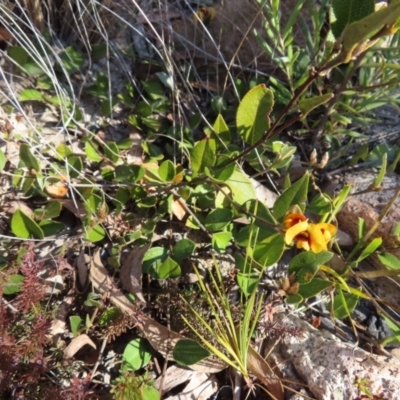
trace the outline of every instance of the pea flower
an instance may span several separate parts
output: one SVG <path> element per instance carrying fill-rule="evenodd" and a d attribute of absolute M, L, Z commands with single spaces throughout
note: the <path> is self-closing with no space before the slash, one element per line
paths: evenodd
<path fill-rule="evenodd" d="M 285 230 L 285 243 L 288 245 L 292 245 L 295 241 L 297 248 L 306 250 L 307 251 L 311 250 L 312 252 L 317 253 L 327 249 L 327 245 L 336 233 L 337 229 L 334 225 L 327 223 L 318 223 L 316 224 L 308 222 L 308 219 L 302 214 L 298 212 L 291 212 L 293 213 L 288 213 L 284 220 Z"/>

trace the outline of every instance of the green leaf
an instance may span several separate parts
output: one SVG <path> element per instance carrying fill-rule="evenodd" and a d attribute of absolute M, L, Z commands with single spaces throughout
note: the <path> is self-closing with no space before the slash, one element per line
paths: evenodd
<path fill-rule="evenodd" d="M 382 238 L 374 238 L 363 251 L 359 257 L 357 258 L 356 262 L 360 262 L 369 256 L 376 251 L 376 250 L 382 243 Z"/>
<path fill-rule="evenodd" d="M 381 9 L 370 14 L 364 18 L 361 19 L 346 26 L 343 31 L 343 35 L 342 46 L 347 55 L 352 55 L 353 51 L 357 45 L 372 37 L 376 32 L 385 26 L 391 26 L 397 23 L 400 16 L 400 3 L 396 1 Z M 368 0 L 368 3 L 373 2 L 373 0 Z M 358 0 L 360 3 L 362 0 Z"/>
<path fill-rule="evenodd" d="M 57 148 L 57 153 L 56 158 L 61 161 L 62 160 L 73 154 L 71 147 L 67 145 L 62 143 Z"/>
<path fill-rule="evenodd" d="M 174 164 L 169 160 L 167 160 L 162 163 L 159 167 L 158 173 L 161 179 L 165 182 L 170 182 L 174 179 L 176 174 L 176 170 Z"/>
<path fill-rule="evenodd" d="M 109 326 L 121 316 L 122 316 L 122 312 L 117 308 L 115 307 L 111 307 L 104 310 L 104 311 L 100 316 L 98 322 L 101 327 Z"/>
<path fill-rule="evenodd" d="M 88 213 L 95 214 L 96 214 L 98 210 L 102 207 L 103 201 L 101 197 L 95 194 L 91 194 L 86 200 L 84 204 L 84 206 Z"/>
<path fill-rule="evenodd" d="M 117 104 L 118 104 L 119 100 L 117 97 L 103 99 L 100 105 L 102 112 L 103 116 L 108 117 Z"/>
<path fill-rule="evenodd" d="M 0 172 L 3 171 L 4 168 L 6 163 L 6 158 L 4 153 L 0 148 Z"/>
<path fill-rule="evenodd" d="M 174 88 L 174 78 L 172 74 L 168 74 L 164 72 L 158 72 L 154 75 L 156 75 L 164 85 L 165 86 L 169 89 L 173 90 Z"/>
<path fill-rule="evenodd" d="M 124 183 L 133 183 L 138 181 L 143 178 L 146 172 L 145 169 L 140 166 L 136 165 L 126 166 L 128 165 L 118 165 L 115 169 L 115 179 L 113 179 L 117 182 Z"/>
<path fill-rule="evenodd" d="M 343 31 L 345 27 L 351 23 L 362 19 L 375 11 L 375 0 L 332 0 L 332 6 L 334 14 L 336 20 L 331 23 L 331 28 L 335 38 L 339 38 Z"/>
<path fill-rule="evenodd" d="M 45 100 L 41 92 L 35 89 L 26 89 L 22 91 L 19 97 L 19 101 L 23 102 L 24 101 L 45 101 Z"/>
<path fill-rule="evenodd" d="M 29 59 L 29 55 L 27 51 L 23 47 L 19 46 L 12 46 L 8 51 L 8 56 L 13 60 L 21 67 L 22 67 L 27 63 Z"/>
<path fill-rule="evenodd" d="M 264 239 L 256 244 L 253 255 L 254 260 L 261 264 L 263 266 L 270 266 L 277 262 L 281 257 L 285 248 L 284 237 L 281 233 L 276 233 Z"/>
<path fill-rule="evenodd" d="M 36 172 L 40 172 L 40 164 L 38 160 L 32 153 L 30 149 L 30 146 L 24 143 L 20 145 L 20 149 L 19 154 L 21 160 L 28 169 L 34 169 Z"/>
<path fill-rule="evenodd" d="M 254 186 L 250 180 L 238 166 L 235 166 L 235 169 L 230 178 L 224 183 L 228 186 L 232 193 L 232 197 L 233 201 L 237 203 L 238 205 L 242 205 L 246 202 L 250 200 L 256 199 L 256 192 Z"/>
<path fill-rule="evenodd" d="M 211 172 L 206 166 L 205 171 L 206 175 L 210 177 L 210 178 L 218 183 L 219 182 L 225 182 L 231 178 L 235 170 L 235 164 L 233 163 L 225 167 L 221 168 L 215 167 Z"/>
<path fill-rule="evenodd" d="M 103 73 L 99 72 L 97 74 L 96 84 L 89 87 L 85 89 L 86 92 L 91 94 L 103 100 L 108 100 L 109 96 L 108 94 L 109 92 L 109 80 Z"/>
<path fill-rule="evenodd" d="M 140 389 L 141 391 L 141 399 L 152 400 L 160 400 L 160 393 L 157 389 L 152 386 L 148 385 L 142 385 Z"/>
<path fill-rule="evenodd" d="M 82 319 L 80 316 L 76 315 L 74 316 L 70 316 L 69 319 L 70 319 L 71 331 L 75 337 L 79 336 L 79 328 L 81 324 L 82 320 Z"/>
<path fill-rule="evenodd" d="M 381 184 L 384 178 L 386 172 L 387 166 L 387 153 L 384 153 L 382 156 L 382 164 L 379 173 L 375 179 L 371 186 L 371 190 L 376 190 L 380 188 L 381 188 Z"/>
<path fill-rule="evenodd" d="M 139 370 L 147 365 L 151 359 L 152 353 L 152 349 L 147 339 L 142 338 L 138 338 L 129 342 L 124 351 L 122 358 L 122 362 L 130 368 L 135 370 Z"/>
<path fill-rule="evenodd" d="M 204 225 L 210 232 L 215 232 L 221 230 L 228 225 L 232 221 L 233 215 L 232 211 L 228 209 L 223 209 L 219 208 L 212 211 L 206 217 Z"/>
<path fill-rule="evenodd" d="M 167 250 L 163 247 L 151 247 L 146 253 L 143 259 L 143 265 L 142 269 L 144 273 L 148 273 L 154 276 L 158 273 L 158 270 L 166 258 L 167 258 L 168 254 Z"/>
<path fill-rule="evenodd" d="M 91 242 L 97 242 L 103 240 L 106 234 L 104 228 L 100 225 L 95 225 L 87 230 L 84 236 L 85 240 L 87 240 Z"/>
<path fill-rule="evenodd" d="M 119 159 L 119 149 L 116 143 L 114 142 L 107 142 L 105 146 L 104 147 L 104 152 L 107 158 L 113 162 L 116 163 Z"/>
<path fill-rule="evenodd" d="M 400 221 L 395 227 L 393 231 L 393 235 L 396 236 L 400 236 Z"/>
<path fill-rule="evenodd" d="M 312 297 L 316 295 L 322 291 L 333 285 L 330 281 L 317 278 L 313 279 L 307 283 L 300 284 L 298 292 L 299 296 L 300 294 L 304 299 Z"/>
<path fill-rule="evenodd" d="M 290 207 L 297 204 L 300 208 L 304 209 L 303 203 L 305 202 L 307 198 L 309 179 L 309 174 L 307 173 L 294 184 L 282 193 L 276 201 L 273 208 L 273 214 L 279 221 L 283 220 L 284 216 L 288 211 Z"/>
<path fill-rule="evenodd" d="M 100 162 L 103 160 L 103 156 L 102 158 L 97 151 L 90 142 L 86 142 L 85 147 L 85 152 L 87 156 L 90 161 L 99 162 Z"/>
<path fill-rule="evenodd" d="M 328 200 L 329 196 L 325 194 L 324 195 L 320 194 L 317 194 L 312 200 L 307 207 L 307 211 L 311 213 L 319 215 L 323 215 L 331 211 L 332 207 L 331 203 Z"/>
<path fill-rule="evenodd" d="M 390 253 L 385 253 L 381 254 L 378 254 L 378 257 L 382 264 L 388 268 L 388 269 L 395 270 L 399 270 L 400 268 L 400 259 L 394 255 Z"/>
<path fill-rule="evenodd" d="M 65 68 L 69 74 L 70 74 L 74 73 L 78 71 L 83 67 L 85 60 L 85 58 L 82 53 L 81 53 L 76 50 L 71 46 L 69 46 L 64 49 L 63 55 L 62 53 L 61 57 L 62 63 Z"/>
<path fill-rule="evenodd" d="M 270 124 L 269 119 L 269 115 L 273 106 L 273 94 L 271 90 L 267 88 L 263 83 L 251 89 L 244 97 L 240 103 L 237 112 L 236 121 L 239 137 L 251 146 L 258 141 L 269 128 Z"/>
<path fill-rule="evenodd" d="M 45 237 L 47 237 L 55 235 L 61 232 L 65 229 L 65 225 L 62 223 L 57 221 L 47 220 L 42 220 L 39 224 L 40 227 L 43 231 Z"/>
<path fill-rule="evenodd" d="M 192 340 L 188 339 L 180 339 L 176 344 L 173 351 L 173 357 L 176 362 L 180 365 L 184 366 L 191 365 L 195 364 L 202 360 L 206 358 L 210 355 L 209 351 L 196 342 Z"/>
<path fill-rule="evenodd" d="M 69 174 L 70 178 L 78 178 L 83 169 L 83 165 L 81 157 L 77 156 L 72 156 L 72 155 L 67 157 L 67 161 L 69 166 Z"/>
<path fill-rule="evenodd" d="M 260 278 L 258 274 L 252 274 L 240 272 L 238 272 L 237 277 L 237 282 L 242 292 L 243 292 L 245 296 L 247 296 L 251 295 L 258 286 L 260 281 Z"/>
<path fill-rule="evenodd" d="M 164 99 L 165 97 L 163 88 L 159 81 L 155 79 L 150 79 L 145 82 L 143 82 L 143 86 L 145 90 L 152 100 Z"/>
<path fill-rule="evenodd" d="M 297 294 L 292 294 L 288 295 L 285 301 L 288 304 L 293 304 L 293 305 L 301 303 L 303 301 L 303 297 L 300 294 L 296 293 Z"/>
<path fill-rule="evenodd" d="M 359 297 L 349 293 L 340 292 L 337 296 L 334 297 L 333 304 L 331 303 L 329 308 L 332 309 L 333 308 L 334 314 L 336 318 L 341 319 L 348 317 L 353 312 L 357 305 Z"/>
<path fill-rule="evenodd" d="M 196 246 L 194 242 L 192 240 L 184 238 L 175 244 L 173 248 L 172 253 L 173 259 L 179 263 L 180 263 L 185 259 L 189 257 L 193 254 L 194 251 Z"/>
<path fill-rule="evenodd" d="M 191 164 L 194 175 L 203 172 L 205 167 L 210 167 L 214 166 L 216 159 L 216 145 L 215 140 L 207 137 L 202 140 L 196 143 L 194 147 L 191 152 Z"/>
<path fill-rule="evenodd" d="M 250 200 L 245 204 L 245 208 L 248 213 L 254 218 L 254 225 L 272 233 L 273 234 L 276 233 L 276 221 L 269 210 L 264 204 L 257 200 Z"/>
<path fill-rule="evenodd" d="M 11 295 L 19 292 L 22 285 L 24 281 L 24 277 L 22 275 L 18 274 L 12 274 L 8 276 L 7 276 L 5 282 L 0 282 L 3 288 L 3 294 L 6 295 Z"/>
<path fill-rule="evenodd" d="M 175 262 L 172 258 L 168 257 L 167 257 L 163 263 L 162 263 L 157 272 L 157 279 L 162 279 L 175 278 L 181 275 L 181 269 L 177 262 Z"/>
<path fill-rule="evenodd" d="M 221 114 L 218 114 L 218 115 L 215 122 L 213 126 L 213 130 L 215 133 L 222 141 L 225 145 L 229 145 L 231 141 L 231 136 L 229 128 Z"/>
<path fill-rule="evenodd" d="M 38 239 L 44 239 L 44 234 L 43 230 L 39 226 L 39 225 L 23 212 L 21 210 L 17 210 L 13 215 L 11 221 L 11 229 L 14 235 L 18 237 L 18 238 L 27 239 L 31 237 Z"/>
<path fill-rule="evenodd" d="M 212 236 L 212 246 L 214 250 L 220 253 L 225 251 L 227 246 L 229 245 L 230 241 L 232 238 L 232 233 L 230 232 L 217 232 L 219 233 L 214 233 Z"/>
<path fill-rule="evenodd" d="M 327 262 L 332 258 L 333 254 L 327 251 L 322 251 L 318 253 L 313 253 L 312 251 L 308 251 L 299 254 L 290 261 L 288 270 L 290 275 L 295 273 L 297 282 L 301 284 L 305 284 L 310 282 L 318 271 L 319 267 Z"/>
<path fill-rule="evenodd" d="M 305 99 L 300 100 L 299 105 L 299 109 L 301 113 L 300 119 L 302 120 L 306 118 L 306 117 L 311 111 L 320 106 L 326 103 L 331 99 L 334 97 L 333 93 L 330 93 L 322 95 L 318 96 L 315 96 L 311 98 Z"/>
<path fill-rule="evenodd" d="M 234 237 L 235 239 L 235 243 L 242 247 L 246 247 L 250 245 L 253 246 L 255 238 L 259 244 L 265 239 L 271 237 L 275 232 L 269 230 L 265 230 L 257 227 L 253 224 L 249 224 L 236 233 Z"/>

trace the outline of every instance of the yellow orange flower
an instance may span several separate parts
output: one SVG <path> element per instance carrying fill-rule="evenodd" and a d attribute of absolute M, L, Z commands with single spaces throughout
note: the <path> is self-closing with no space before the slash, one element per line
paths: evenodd
<path fill-rule="evenodd" d="M 201 7 L 197 10 L 196 14 L 198 14 L 193 16 L 194 20 L 198 22 L 199 20 L 205 24 L 207 26 L 211 21 L 215 19 L 216 15 L 216 11 L 215 8 L 211 7 Z"/>
<path fill-rule="evenodd" d="M 309 223 L 307 218 L 302 213 L 289 213 L 285 218 L 284 223 L 286 232 L 285 233 L 285 244 L 290 245 L 296 243 L 297 248 L 306 250 L 307 251 L 311 250 L 315 253 L 325 250 L 327 250 L 327 245 L 336 233 L 337 229 L 334 225 L 326 223 Z"/>

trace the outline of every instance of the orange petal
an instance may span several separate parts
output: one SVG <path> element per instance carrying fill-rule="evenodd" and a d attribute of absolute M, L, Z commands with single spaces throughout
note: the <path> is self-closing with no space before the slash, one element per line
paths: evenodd
<path fill-rule="evenodd" d="M 284 222 L 284 223 L 287 229 L 299 223 L 307 220 L 307 219 L 303 214 L 299 213 L 291 213 L 286 216 Z"/>
<path fill-rule="evenodd" d="M 318 225 L 314 224 L 309 224 L 307 230 L 310 236 L 311 248 L 311 249 L 314 253 L 318 253 L 323 250 L 327 250 L 327 242 L 323 233 Z"/>
<path fill-rule="evenodd" d="M 285 242 L 287 245 L 291 245 L 296 236 L 303 232 L 307 231 L 307 227 L 309 226 L 308 221 L 304 221 L 296 224 L 288 229 L 285 234 Z"/>

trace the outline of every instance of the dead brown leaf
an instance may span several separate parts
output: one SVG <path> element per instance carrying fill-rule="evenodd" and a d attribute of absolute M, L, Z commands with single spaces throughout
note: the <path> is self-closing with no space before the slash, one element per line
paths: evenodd
<path fill-rule="evenodd" d="M 4 204 L 3 210 L 9 214 L 13 214 L 18 210 L 22 211 L 25 214 L 31 218 L 33 218 L 34 214 L 30 207 L 29 207 L 24 203 L 20 201 L 14 200 Z"/>
<path fill-rule="evenodd" d="M 96 350 L 96 346 L 92 340 L 85 334 L 82 334 L 77 337 L 73 338 L 71 342 L 64 350 L 64 357 L 67 358 L 72 358 L 83 346 L 88 345 L 92 346 Z"/>
<path fill-rule="evenodd" d="M 5 28 L 4 27 L 0 27 L 0 39 L 5 40 L 9 40 L 13 39 L 13 35 Z"/>
<path fill-rule="evenodd" d="M 174 215 L 180 220 L 181 220 L 185 217 L 186 213 L 186 208 L 182 205 L 186 203 L 185 202 L 183 198 L 174 198 L 172 202 L 171 203 L 171 209 Z"/>
<path fill-rule="evenodd" d="M 45 187 L 45 191 L 53 198 L 55 198 L 59 199 L 63 198 L 67 195 L 68 191 L 68 187 L 63 183 L 59 182 L 55 184 L 48 186 Z"/>
<path fill-rule="evenodd" d="M 129 150 L 127 156 L 127 163 L 130 165 L 142 165 L 143 161 L 143 159 L 142 136 L 137 133 L 133 133 L 129 135 L 132 142 L 132 146 Z"/>
<path fill-rule="evenodd" d="M 247 359 L 249 371 L 261 381 L 266 387 L 270 395 L 272 395 L 275 399 L 280 400 L 284 400 L 284 395 L 283 388 L 281 382 L 269 365 L 259 353 L 254 350 L 250 345 L 248 349 Z"/>
<path fill-rule="evenodd" d="M 85 258 L 84 249 L 81 249 L 80 253 L 76 260 L 77 273 L 78 279 L 77 284 L 80 292 L 83 293 L 86 288 L 88 284 L 88 280 L 89 272 L 88 266 L 86 263 Z M 100 252 L 97 252 L 94 256 L 100 257 Z"/>
<path fill-rule="evenodd" d="M 66 319 L 70 309 L 70 307 L 74 300 L 75 296 L 74 290 L 70 290 L 67 295 L 64 299 L 61 305 L 58 310 L 57 314 L 55 318 L 52 322 L 49 333 L 49 336 L 55 341 L 59 336 L 63 335 L 66 331 Z"/>
<path fill-rule="evenodd" d="M 85 218 L 87 214 L 87 212 L 82 204 L 78 202 L 71 199 L 60 199 L 60 201 L 64 207 L 74 214 L 77 217 L 81 219 Z"/>
<path fill-rule="evenodd" d="M 121 278 L 121 282 L 124 288 L 129 292 L 137 297 L 142 302 L 147 303 L 142 294 L 142 286 L 141 282 L 142 276 L 142 269 L 143 259 L 145 254 L 152 244 L 150 242 L 141 248 L 137 246 L 131 250 L 124 262 L 123 262 L 120 273 Z"/>

